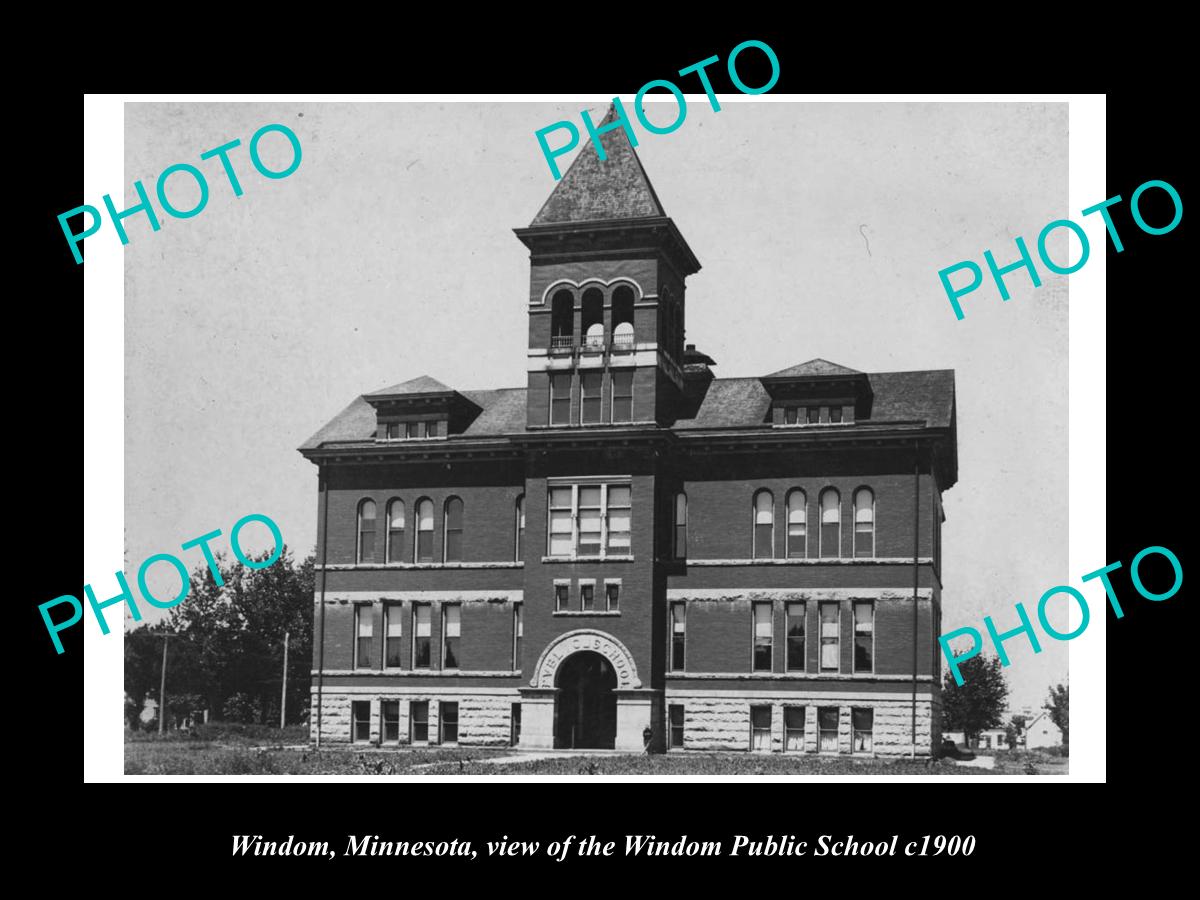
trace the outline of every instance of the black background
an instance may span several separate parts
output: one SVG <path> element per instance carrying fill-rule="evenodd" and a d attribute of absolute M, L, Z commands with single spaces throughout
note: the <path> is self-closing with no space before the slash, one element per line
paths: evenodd
<path fill-rule="evenodd" d="M 1107 452 L 1108 556 L 1093 567 L 1121 560 L 1113 580 L 1127 614 L 1120 622 L 1107 610 L 1109 731 L 1115 736 L 1106 771 L 1112 797 L 1080 796 L 1081 788 L 1027 782 L 1014 790 L 974 783 L 633 783 L 481 783 L 191 784 L 115 787 L 82 784 L 82 631 L 92 617 L 62 635 L 67 653 L 55 656 L 36 605 L 61 594 L 81 595 L 81 583 L 106 574 L 75 571 L 68 554 L 83 492 L 78 455 L 97 451 L 104 439 L 82 431 L 83 333 L 78 317 L 84 267 L 75 265 L 54 217 L 84 202 L 79 173 L 82 94 L 44 94 L 28 107 L 39 137 L 15 186 L 29 192 L 10 253 L 10 269 L 29 269 L 29 288 L 10 293 L 10 402 L 13 490 L 15 601 L 26 663 L 9 705 L 10 749 L 22 754 L 35 796 L 27 829 L 37 850 L 65 859 L 124 861 L 93 872 L 143 884 L 228 877 L 349 889 L 364 874 L 419 891 L 466 887 L 477 876 L 492 890 L 580 890 L 591 873 L 622 877 L 600 885 L 669 890 L 681 880 L 755 891 L 755 873 L 790 892 L 809 890 L 808 876 L 836 875 L 848 891 L 858 876 L 885 881 L 895 874 L 925 874 L 922 890 L 1026 890 L 1033 870 L 1022 861 L 1055 862 L 1063 876 L 1078 863 L 1104 865 L 1103 849 L 1116 839 L 1164 859 L 1181 834 L 1154 817 L 1179 810 L 1175 799 L 1186 783 L 1189 719 L 1186 589 L 1161 604 L 1140 599 L 1128 579 L 1128 563 L 1146 545 L 1169 546 L 1188 570 L 1182 523 L 1187 503 L 1190 408 L 1184 403 L 1193 281 L 1183 269 L 1191 203 L 1179 106 L 1168 76 L 1141 84 L 1107 66 L 1066 68 L 1063 86 L 965 79 L 960 56 L 935 64 L 919 53 L 862 60 L 862 48 L 833 65 L 814 55 L 814 34 L 757 28 L 654 37 L 615 23 L 607 39 L 575 65 L 570 49 L 601 39 L 603 24 L 583 35 L 576 28 L 552 54 L 532 35 L 527 46 L 406 37 L 396 52 L 373 54 L 335 78 L 301 54 L 284 83 L 259 76 L 260 66 L 216 67 L 190 78 L 167 75 L 154 91 L 472 91 L 535 93 L 587 91 L 630 98 L 642 84 L 715 54 L 723 61 L 709 70 L 716 92 L 733 92 L 722 65 L 731 47 L 749 37 L 765 40 L 777 52 L 782 74 L 772 93 L 833 91 L 1041 91 L 1052 89 L 1108 92 L 1107 195 L 1125 198 L 1112 212 L 1126 252 L 1107 252 L 1108 425 L 1088 438 L 1097 454 Z M 593 834 L 622 846 L 625 833 L 730 841 L 733 834 L 789 834 L 812 842 L 819 833 L 878 841 L 899 832 L 902 842 L 930 834 L 974 834 L 978 845 L 971 859 L 577 859 L 479 859 L 473 863 L 405 858 L 337 860 L 231 858 L 232 833 L 325 840 L 340 850 L 347 834 L 377 834 L 393 840 L 549 840 Z M 1154 178 L 1174 184 L 1186 206 L 1182 223 L 1168 236 L 1145 235 L 1132 222 L 1127 203 L 1135 187 Z M 1172 216 L 1161 192 L 1151 191 L 1141 207 L 1148 222 L 1164 223 Z M 753 49 L 739 58 L 739 73 L 750 86 L 766 82 Z M 1170 569 L 1159 559 L 1148 561 L 1142 578 L 1157 591 L 1170 583 Z M 746 882 L 709 881 L 734 869 L 752 876 Z M 548 880 L 523 881 L 530 869 L 553 873 Z M 1079 586 L 1082 572 L 1063 572 L 1061 583 Z M 121 528 L 121 510 L 112 510 L 111 528 Z M 1066 54 L 1073 35 L 1056 36 Z M 1028 242 L 1043 223 L 1029 223 Z M 24 263 L 29 248 L 41 265 Z"/>

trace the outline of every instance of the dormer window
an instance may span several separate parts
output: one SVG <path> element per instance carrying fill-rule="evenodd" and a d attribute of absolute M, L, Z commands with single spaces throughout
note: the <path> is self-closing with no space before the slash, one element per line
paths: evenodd
<path fill-rule="evenodd" d="M 434 438 L 445 435 L 445 424 L 443 420 L 412 420 L 386 423 L 383 427 L 383 436 L 385 440 L 392 441 L 423 440 L 427 438 Z"/>

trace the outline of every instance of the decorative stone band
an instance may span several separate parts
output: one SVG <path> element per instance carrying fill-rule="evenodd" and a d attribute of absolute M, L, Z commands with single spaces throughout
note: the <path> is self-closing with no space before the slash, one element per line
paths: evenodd
<path fill-rule="evenodd" d="M 784 673 L 762 672 L 758 673 L 670 672 L 665 676 L 668 683 L 677 680 L 718 680 L 823 682 L 841 681 L 854 682 L 894 682 L 911 683 L 913 679 L 911 674 L 876 674 L 802 673 L 798 672 Z M 928 675 L 918 675 L 917 681 L 932 683 L 933 679 Z"/>
<path fill-rule="evenodd" d="M 611 635 L 592 629 L 578 629 L 563 634 L 547 645 L 538 660 L 530 686 L 548 688 L 554 687 L 558 666 L 575 652 L 590 651 L 601 654 L 612 664 L 617 676 L 617 690 L 639 688 L 643 685 L 638 677 L 633 656 L 621 642 Z"/>
<path fill-rule="evenodd" d="M 470 678 L 510 678 L 522 675 L 520 670 L 478 670 L 390 669 L 385 670 L 343 669 L 324 669 L 324 676 L 382 677 L 386 678 L 403 677 Z M 310 674 L 315 677 L 320 673 L 315 668 Z M 343 690 L 339 686 L 333 690 Z"/>
<path fill-rule="evenodd" d="M 327 604 L 365 603 L 382 600 L 392 601 L 437 602 L 510 602 L 517 603 L 523 601 L 523 590 L 402 590 L 327 591 L 325 598 Z M 314 603 L 319 605 L 321 597 L 319 590 L 314 594 Z"/>
<path fill-rule="evenodd" d="M 778 600 L 789 601 L 814 600 L 911 600 L 913 590 L 901 588 L 837 588 L 751 589 L 725 588 L 708 589 L 688 588 L 674 588 L 667 591 L 667 600 L 718 601 L 767 601 Z M 930 600 L 933 589 L 925 587 L 918 590 L 918 600 Z"/>
<path fill-rule="evenodd" d="M 831 702 L 872 702 L 894 704 L 912 703 L 908 696 L 887 692 L 874 692 L 867 690 L 854 690 L 831 692 L 736 690 L 673 689 L 669 687 L 663 692 L 667 703 L 692 698 L 718 698 L 732 700 L 749 700 L 757 703 L 784 702 L 792 703 L 799 702 L 819 706 Z M 919 702 L 929 703 L 932 695 L 921 691 L 918 695 Z"/>
<path fill-rule="evenodd" d="M 319 565 L 314 566 L 316 571 L 395 570 L 431 570 L 454 569 L 518 569 L 524 566 L 523 561 L 497 561 L 495 562 L 460 562 L 438 563 L 386 563 L 328 564 L 323 567 Z"/>
<path fill-rule="evenodd" d="M 914 559 L 909 558 L 775 558 L 743 559 L 696 559 L 690 558 L 686 560 L 688 566 L 702 567 L 707 566 L 768 566 L 823 565 L 855 565 L 859 566 L 882 565 L 912 565 Z M 933 564 L 933 559 L 928 557 L 917 557 L 918 564 Z"/>
<path fill-rule="evenodd" d="M 323 690 L 323 697 L 327 702 L 331 697 L 353 694 L 385 698 L 400 695 L 419 699 L 425 697 L 435 698 L 444 695 L 467 696 L 509 696 L 516 698 L 520 696 L 518 688 L 466 687 L 448 685 L 398 686 L 386 685 L 358 685 L 354 686 L 326 686 Z M 314 684 L 309 692 L 314 695 L 317 693 L 317 688 Z"/>

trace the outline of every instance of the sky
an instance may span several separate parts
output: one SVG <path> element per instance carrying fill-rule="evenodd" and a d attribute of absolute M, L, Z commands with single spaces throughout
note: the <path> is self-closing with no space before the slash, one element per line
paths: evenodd
<path fill-rule="evenodd" d="M 295 449 L 358 395 L 426 373 L 458 390 L 524 386 L 529 261 L 512 228 L 528 226 L 555 184 L 533 134 L 588 107 L 598 122 L 608 101 L 588 103 L 129 103 L 125 109 L 126 185 L 140 178 L 150 192 L 165 167 L 187 161 L 210 176 L 208 205 L 192 219 L 162 217 L 158 233 L 139 215 L 125 220 L 125 414 L 126 570 L 217 528 L 214 550 L 226 549 L 230 526 L 249 512 L 271 516 L 298 557 L 315 550 L 318 472 Z M 1067 104 L 869 104 L 726 102 L 714 113 L 702 95 L 690 102 L 682 127 L 666 136 L 636 127 L 637 151 L 659 198 L 704 267 L 688 279 L 687 341 L 717 360 L 717 377 L 763 375 L 818 356 L 866 372 L 950 368 L 956 371 L 960 482 L 945 494 L 943 630 L 980 623 L 990 613 L 1001 631 L 1016 625 L 1015 602 L 1032 611 L 1045 589 L 1072 581 L 1067 568 L 1067 276 L 1043 275 L 1040 289 L 1021 271 L 1008 276 L 1008 303 L 988 284 L 963 300 L 966 319 L 956 320 L 936 272 L 991 249 L 1000 265 L 1017 260 L 1016 235 L 1032 247 L 1046 222 L 1068 217 Z M 1040 706 L 1050 684 L 1067 680 L 1068 644 L 1045 640 L 1042 654 L 1009 640 L 1011 707 Z M 251 135 L 271 122 L 292 127 L 302 144 L 302 164 L 288 177 L 271 181 L 256 173 L 246 153 Z M 199 154 L 236 138 L 243 142 L 229 154 L 245 194 L 235 199 L 215 160 L 200 162 Z M 273 133 L 260 144 L 265 165 L 282 170 L 291 159 L 286 139 Z M 189 209 L 199 196 L 186 174 L 168 181 L 171 203 Z M 248 552 L 270 547 L 267 529 L 252 524 L 241 535 Z M 160 595 L 174 596 L 179 582 L 166 574 L 149 581 Z M 1064 229 L 1048 241 L 1052 259 L 1067 259 Z M 675 106 L 650 104 L 650 120 L 670 122 Z M 192 568 L 202 560 L 194 550 L 180 554 Z"/>

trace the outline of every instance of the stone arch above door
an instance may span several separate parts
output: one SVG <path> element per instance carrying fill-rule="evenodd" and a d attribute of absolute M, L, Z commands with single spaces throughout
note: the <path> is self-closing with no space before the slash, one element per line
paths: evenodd
<path fill-rule="evenodd" d="M 641 688 L 642 684 L 637 674 L 633 656 L 619 640 L 603 632 L 591 629 L 580 629 L 563 634 L 548 644 L 538 660 L 533 678 L 530 683 L 530 687 L 553 688 L 559 667 L 572 654 L 582 651 L 592 651 L 604 656 L 612 665 L 617 677 L 617 689 Z"/>

